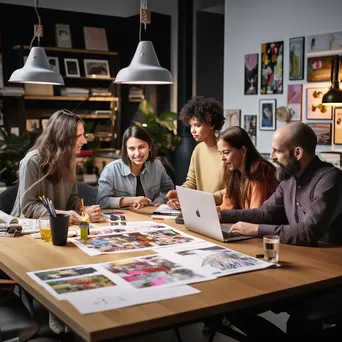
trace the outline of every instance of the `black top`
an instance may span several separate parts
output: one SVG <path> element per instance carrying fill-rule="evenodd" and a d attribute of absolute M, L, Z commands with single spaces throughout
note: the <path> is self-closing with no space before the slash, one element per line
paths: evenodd
<path fill-rule="evenodd" d="M 145 193 L 143 188 L 142 185 L 140 178 L 140 176 L 135 177 L 137 178 L 136 194 L 136 196 L 144 196 L 145 198 Z"/>

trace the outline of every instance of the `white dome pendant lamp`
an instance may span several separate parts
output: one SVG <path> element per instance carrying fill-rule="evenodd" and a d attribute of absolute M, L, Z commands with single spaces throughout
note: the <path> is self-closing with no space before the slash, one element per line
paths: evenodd
<path fill-rule="evenodd" d="M 173 84 L 173 79 L 169 70 L 161 67 L 154 48 L 151 41 L 141 41 L 141 25 L 144 24 L 146 30 L 146 24 L 150 24 L 150 12 L 147 8 L 147 0 L 141 0 L 140 11 L 140 20 L 139 43 L 133 58 L 129 66 L 120 70 L 117 75 L 114 83 L 131 84 Z"/>
<path fill-rule="evenodd" d="M 58 73 L 52 70 L 48 61 L 45 51 L 40 45 L 40 39 L 43 35 L 43 27 L 41 24 L 41 20 L 38 11 L 38 0 L 34 0 L 34 7 L 38 18 L 39 24 L 35 26 L 35 34 L 31 42 L 30 47 L 30 52 L 25 64 L 22 68 L 15 70 L 10 77 L 9 82 L 14 83 L 28 83 L 41 84 L 60 85 L 64 85 L 64 81 L 62 76 Z M 36 37 L 38 40 L 38 47 L 31 47 Z"/>

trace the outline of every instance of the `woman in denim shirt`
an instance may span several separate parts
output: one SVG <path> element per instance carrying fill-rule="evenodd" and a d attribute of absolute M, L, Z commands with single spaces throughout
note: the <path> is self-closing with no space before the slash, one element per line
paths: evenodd
<path fill-rule="evenodd" d="M 131 206 L 137 209 L 142 208 L 150 203 L 155 204 L 159 204 L 167 202 L 165 196 L 168 191 L 174 189 L 174 184 L 159 159 L 156 159 L 155 149 L 151 138 L 145 129 L 137 126 L 132 126 L 127 129 L 123 135 L 121 151 L 121 159 L 116 160 L 106 165 L 101 174 L 99 181 L 98 197 L 97 201 L 101 208 L 117 208 Z"/>

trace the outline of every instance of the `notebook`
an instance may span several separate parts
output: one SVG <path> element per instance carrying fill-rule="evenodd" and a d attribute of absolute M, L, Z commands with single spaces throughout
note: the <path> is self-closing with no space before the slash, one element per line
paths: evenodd
<path fill-rule="evenodd" d="M 188 230 L 207 236 L 220 241 L 227 242 L 249 239 L 254 238 L 251 236 L 237 236 L 229 233 L 230 226 L 221 224 L 218 217 L 215 200 L 213 194 L 211 193 L 185 188 L 180 186 L 176 186 L 178 196 L 185 225 Z"/>

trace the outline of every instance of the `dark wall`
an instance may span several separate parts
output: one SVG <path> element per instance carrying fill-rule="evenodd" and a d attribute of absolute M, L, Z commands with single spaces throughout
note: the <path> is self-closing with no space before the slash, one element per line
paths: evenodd
<path fill-rule="evenodd" d="M 106 32 L 109 51 L 115 51 L 119 53 L 118 60 L 111 64 L 111 72 L 114 77 L 120 69 L 129 65 L 139 41 L 139 15 L 127 18 L 73 12 L 40 8 L 39 12 L 44 28 L 44 35 L 41 41 L 41 46 L 52 47 L 56 46 L 55 31 L 55 23 L 70 24 L 72 40 L 72 48 L 85 49 L 83 26 L 106 28 Z M 3 54 L 4 80 L 5 86 L 9 85 L 7 81 L 11 74 L 18 66 L 16 55 L 12 49 L 14 45 L 29 45 L 33 36 L 33 27 L 38 21 L 33 7 L 3 4 L 0 3 L 0 50 Z M 152 22 L 147 27 L 147 32 L 142 32 L 142 39 L 152 41 L 161 65 L 166 68 L 170 69 L 170 56 L 171 16 L 152 13 Z M 127 128 L 137 108 L 137 104 L 128 102 L 128 86 L 121 85 L 119 91 L 121 99 L 121 123 L 120 128 L 122 132 Z M 169 109 L 170 99 L 170 87 L 162 86 L 157 88 L 157 110 Z M 63 71 L 64 66 L 60 61 L 60 67 Z M 98 87 L 102 86 L 93 84 L 92 87 Z M 68 54 L 67 58 L 75 58 Z M 81 74 L 83 68 L 80 62 Z M 78 58 L 91 58 L 86 56 Z M 14 106 L 10 106 L 15 110 Z"/>
<path fill-rule="evenodd" d="M 222 102 L 223 102 L 223 86 L 224 64 L 224 15 L 220 14 L 198 11 L 197 14 L 197 29 L 196 56 L 197 60 L 196 69 L 196 91 L 197 95 L 208 97 L 214 97 Z"/>

